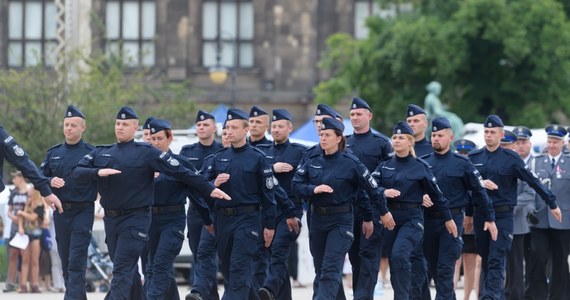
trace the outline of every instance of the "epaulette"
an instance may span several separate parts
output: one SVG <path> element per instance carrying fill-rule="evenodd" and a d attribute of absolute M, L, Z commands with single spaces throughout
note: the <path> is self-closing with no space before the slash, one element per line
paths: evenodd
<path fill-rule="evenodd" d="M 484 150 L 484 146 L 483 148 L 475 149 L 469 152 L 468 155 L 469 156 L 479 154 L 483 152 Z"/>
<path fill-rule="evenodd" d="M 352 159 L 352 160 L 360 162 L 360 160 L 354 155 L 350 152 L 345 151 L 341 154 L 346 157 Z"/>
<path fill-rule="evenodd" d="M 185 145 L 180 149 L 183 150 L 188 149 L 192 149 L 196 147 L 198 143 L 195 143 L 191 144 Z"/>
<path fill-rule="evenodd" d="M 504 149 L 504 152 L 513 157 L 519 158 L 520 160 L 520 155 L 519 155 L 513 150 L 508 149 Z"/>
<path fill-rule="evenodd" d="M 257 146 L 251 146 L 252 150 L 253 149 L 260 154 L 265 158 L 266 154 L 266 153 L 256 147 L 261 146 L 259 145 Z"/>
<path fill-rule="evenodd" d="M 427 158 L 433 154 L 433 151 L 432 153 L 424 154 L 425 155 L 418 157 L 421 158 L 423 160 L 427 159 Z"/>
<path fill-rule="evenodd" d="M 305 150 L 308 148 L 308 147 L 302 144 L 293 142 L 291 144 L 292 146 L 301 148 Z"/>
<path fill-rule="evenodd" d="M 135 145 L 140 146 L 153 147 L 150 143 L 144 142 L 135 142 Z"/>
<path fill-rule="evenodd" d="M 389 160 L 393 158 L 395 154 L 394 152 L 391 152 L 388 156 L 380 160 L 379 163 L 382 162 Z"/>
<path fill-rule="evenodd" d="M 381 138 L 388 142 L 390 142 L 390 138 L 389 138 L 385 135 L 381 133 L 377 133 L 373 132 L 372 133 L 373 136 Z"/>
<path fill-rule="evenodd" d="M 453 155 L 456 157 L 463 159 L 467 161 L 469 161 L 469 158 L 467 156 L 457 153 L 454 152 Z"/>
<path fill-rule="evenodd" d="M 271 148 L 269 147 L 273 146 L 273 144 L 260 144 L 254 147 L 261 148 Z"/>
<path fill-rule="evenodd" d="M 47 150 L 47 152 L 48 152 L 53 149 L 54 149 L 63 145 L 63 143 L 59 143 L 59 144 L 54 145 Z"/>
<path fill-rule="evenodd" d="M 548 154 L 544 153 L 541 153 L 533 157 L 536 159 L 537 158 L 541 158 L 546 156 Z"/>
<path fill-rule="evenodd" d="M 96 145 L 95 148 L 108 148 L 113 146 L 115 144 L 103 144 L 99 145 Z"/>
<path fill-rule="evenodd" d="M 421 159 L 423 158 L 416 157 L 416 161 L 417 161 L 423 164 L 428 168 L 430 168 L 429 162 L 428 164 L 425 160 Z"/>
<path fill-rule="evenodd" d="M 85 145 L 87 149 L 92 150 L 94 150 L 96 147 L 93 145 L 89 143 L 84 143 L 84 145 Z"/>

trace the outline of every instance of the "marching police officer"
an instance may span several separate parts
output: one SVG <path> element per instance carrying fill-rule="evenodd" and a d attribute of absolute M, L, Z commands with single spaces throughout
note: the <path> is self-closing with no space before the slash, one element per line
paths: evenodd
<path fill-rule="evenodd" d="M 195 121 L 196 131 L 199 141 L 193 144 L 183 146 L 179 154 L 188 157 L 193 166 L 198 170 L 202 169 L 203 162 L 205 158 L 223 148 L 220 142 L 215 140 L 216 126 L 216 121 L 213 115 L 203 110 L 198 110 Z M 204 227 L 203 221 L 196 207 L 191 203 L 188 208 L 187 213 L 187 234 L 189 246 L 192 253 L 197 253 L 200 239 L 202 234 L 209 234 Z M 200 276 L 194 271 L 198 268 L 192 268 L 191 283 L 193 283 L 196 276 Z M 217 295 L 217 286 L 213 286 L 209 293 Z M 195 255 L 194 267 L 201 263 Z M 189 195 L 189 197 L 195 197 L 195 195 Z"/>
<path fill-rule="evenodd" d="M 246 137 L 248 130 L 248 114 L 238 109 L 229 109 L 227 115 L 226 128 L 228 137 L 231 142 L 231 147 L 220 150 L 214 157 L 206 173 L 207 178 L 214 180 L 214 184 L 229 194 L 233 200 L 228 202 L 216 201 L 215 206 L 215 221 L 217 248 L 222 264 L 222 272 L 224 276 L 225 286 L 224 299 L 255 299 L 257 291 L 253 290 L 254 279 L 252 266 L 257 249 L 257 241 L 262 238 L 265 242 L 265 247 L 269 247 L 274 235 L 275 221 L 275 208 L 274 189 L 275 181 L 272 170 L 263 153 L 246 142 Z M 187 295 L 186 299 L 201 299 L 200 295 L 192 293 Z M 260 218 L 264 228 L 260 234 Z"/>
<path fill-rule="evenodd" d="M 4 159 L 7 160 L 23 173 L 23 176 L 29 180 L 34 184 L 34 188 L 38 190 L 45 200 L 53 209 L 57 208 L 60 213 L 63 212 L 60 199 L 51 191 L 49 180 L 44 176 L 41 173 L 31 160 L 28 157 L 23 149 L 19 146 L 14 138 L 0 124 L 0 192 L 4 190 L 5 186 L 3 182 L 3 167 Z"/>
<path fill-rule="evenodd" d="M 428 125 L 428 121 L 426 112 L 422 108 L 418 106 L 413 104 L 409 104 L 407 111 L 406 121 L 410 126 L 413 130 L 414 134 L 413 134 L 415 142 L 414 149 L 415 153 L 417 157 L 421 157 L 428 154 L 434 152 L 431 143 L 427 140 L 426 135 L 426 130 Z"/>
<path fill-rule="evenodd" d="M 294 202 L 295 207 L 293 214 L 288 216 L 279 206 L 278 208 L 275 237 L 271 246 L 270 250 L 269 264 L 267 270 L 267 275 L 261 289 L 258 292 L 261 299 L 280 299 L 282 300 L 291 299 L 291 288 L 287 263 L 292 244 L 295 242 L 299 234 L 298 230 L 291 230 L 291 225 L 287 221 L 299 222 L 303 214 L 303 208 L 301 199 L 292 194 L 291 183 L 306 147 L 300 144 L 289 142 L 289 135 L 293 130 L 291 113 L 283 109 L 277 109 L 272 112 L 271 132 L 274 142 L 270 144 L 258 145 L 258 148 L 265 153 L 267 158 L 280 185 L 286 191 L 288 199 Z"/>
<path fill-rule="evenodd" d="M 147 275 L 145 279 L 145 286 L 147 299 L 179 299 L 178 291 L 174 274 L 174 261 L 182 246 L 184 239 L 184 231 L 186 223 L 185 206 L 186 198 L 190 191 L 185 184 L 161 172 L 154 180 L 154 201 L 152 207 L 152 219 L 149 231 L 148 250 L 149 254 Z M 162 119 L 153 119 L 148 125 L 151 135 L 151 143 L 158 149 L 176 159 L 188 169 L 195 170 L 188 158 L 180 155 L 173 154 L 169 147 L 173 139 L 171 127 L 167 121 Z M 212 222 L 207 205 L 202 201 L 194 197 L 189 197 L 209 230 L 213 232 Z"/>
<path fill-rule="evenodd" d="M 449 211 L 447 201 L 443 196 L 436 183 L 436 179 L 431 172 L 427 163 L 415 157 L 414 148 L 414 131 L 407 123 L 400 121 L 393 127 L 392 144 L 395 155 L 381 162 L 373 173 L 373 177 L 385 189 L 384 194 L 388 201 L 388 207 L 393 214 L 396 225 L 394 231 L 385 231 L 383 240 L 389 253 L 391 280 L 395 299 L 411 299 L 412 275 L 412 256 L 422 258 L 423 254 L 421 244 L 424 233 L 424 219 L 422 205 L 424 195 L 428 194 L 445 224 L 447 231 L 457 238 L 457 229 Z M 425 277 L 420 274 L 413 274 L 419 277 L 418 287 L 424 283 Z"/>
<path fill-rule="evenodd" d="M 157 118 L 153 116 L 149 116 L 145 121 L 143 124 L 142 130 L 143 132 L 143 141 L 148 142 L 146 143 L 151 143 L 151 132 L 149 127 L 149 123 L 153 120 Z"/>
<path fill-rule="evenodd" d="M 93 151 L 85 156 L 72 171 L 72 178 L 79 182 L 97 180 L 102 206 L 105 210 L 105 227 L 106 241 L 110 256 L 114 264 L 111 287 L 105 299 L 145 299 L 137 269 L 137 261 L 142 249 L 148 238 L 148 231 L 151 219 L 150 207 L 153 201 L 154 186 L 153 181 L 155 172 L 160 172 L 173 177 L 190 186 L 197 187 L 201 194 L 223 199 L 229 199 L 228 195 L 216 188 L 200 175 L 181 165 L 179 161 L 168 154 L 164 153 L 147 143 L 139 143 L 134 141 L 134 135 L 138 127 L 138 116 L 132 108 L 125 106 L 118 111 L 115 124 L 115 132 L 117 143 L 98 147 Z"/>
<path fill-rule="evenodd" d="M 427 259 L 430 277 L 434 279 L 436 290 L 436 299 L 455 299 L 453 281 L 455 264 L 461 253 L 463 243 L 462 239 L 464 212 L 469 200 L 469 191 L 479 196 L 477 205 L 484 211 L 485 219 L 485 229 L 490 231 L 496 241 L 497 231 L 494 221 L 494 214 L 491 201 L 488 197 L 484 188 L 481 184 L 482 179 L 479 173 L 466 156 L 451 152 L 451 144 L 453 140 L 451 125 L 446 118 L 439 117 L 432 120 L 431 141 L 434 152 L 422 158 L 430 165 L 430 167 L 437 180 L 438 184 L 449 203 L 449 209 L 457 227 L 458 237 L 454 237 L 447 231 L 442 213 L 432 208 L 426 209 L 425 230 L 423 246 L 424 254 Z"/>
<path fill-rule="evenodd" d="M 493 202 L 497 227 L 499 231 L 497 241 L 491 242 L 489 233 L 483 231 L 485 218 L 478 208 L 474 212 L 474 225 L 478 250 L 482 260 L 482 277 L 479 294 L 484 299 L 501 299 L 503 295 L 504 274 L 507 254 L 511 247 L 514 222 L 513 217 L 513 209 L 516 205 L 517 178 L 527 182 L 547 203 L 556 219 L 561 219 L 560 210 L 556 204 L 554 195 L 540 183 L 539 179 L 535 177 L 529 169 L 515 152 L 500 147 L 500 141 L 504 134 L 502 121 L 497 115 L 489 115 L 484 123 L 485 147 L 469 152 L 469 157 L 482 176 L 484 185 Z"/>
<path fill-rule="evenodd" d="M 570 156 L 562 153 L 566 131 L 564 127 L 557 125 L 551 125 L 545 128 L 547 135 L 547 153 L 534 157 L 534 170 L 540 179 L 552 192 L 555 196 L 564 216 L 561 223 L 560 218 L 554 218 L 548 214 L 548 209 L 545 204 L 537 201 L 534 215 L 537 222 L 531 225 L 531 258 L 529 263 L 530 267 L 525 299 L 551 299 L 567 299 L 570 294 L 568 258 L 570 243 L 570 218 L 566 217 L 570 214 Z M 551 272 L 547 272 L 547 261 L 551 261 Z"/>
<path fill-rule="evenodd" d="M 382 233 L 382 228 L 379 222 L 379 212 L 375 207 L 373 221 L 375 229 L 372 235 L 369 239 L 365 239 L 361 231 L 363 219 L 360 206 L 355 204 L 354 211 L 354 217 L 355 219 L 353 231 L 355 239 L 349 251 L 349 256 L 352 267 L 352 281 L 353 294 L 355 299 L 373 299 L 375 286 L 377 282 L 382 249 L 381 241 Z M 389 139 L 384 135 L 372 132 L 370 128 L 370 122 L 373 117 L 371 109 L 367 102 L 356 96 L 352 101 L 350 109 L 350 120 L 355 132 L 346 139 L 348 149 L 363 163 L 369 172 L 373 172 L 380 161 L 388 157 L 392 150 Z M 357 199 L 356 204 L 360 204 L 360 199 L 367 196 L 363 190 L 360 190 Z"/>
<path fill-rule="evenodd" d="M 271 141 L 267 139 L 265 135 L 269 127 L 269 115 L 264 110 L 257 106 L 253 106 L 250 111 L 249 118 L 249 130 L 250 136 L 248 141 L 251 145 L 255 147 L 259 145 L 266 144 L 271 144 Z"/>
<path fill-rule="evenodd" d="M 48 150 L 46 157 L 40 168 L 45 176 L 49 179 L 54 193 L 61 199 L 64 212 L 53 214 L 58 250 L 62 264 L 62 268 L 66 289 L 64 299 L 87 299 L 86 292 L 85 272 L 87 260 L 87 251 L 91 238 L 91 232 L 94 220 L 94 202 L 97 197 L 97 187 L 95 181 L 82 183 L 78 183 L 71 179 L 72 168 L 87 154 L 96 148 L 90 144 L 86 143 L 82 140 L 82 135 L 86 127 L 85 117 L 77 107 L 71 105 L 66 108 L 63 125 L 63 131 L 66 142 L 55 145 Z"/>
<path fill-rule="evenodd" d="M 320 146 L 323 151 L 321 155 L 312 157 L 299 167 L 293 181 L 292 188 L 298 196 L 309 198 L 312 216 L 309 232 L 311 253 L 314 259 L 316 274 L 314 282 L 314 294 L 313 299 L 334 299 L 337 295 L 339 288 L 342 284 L 341 274 L 344 257 L 348 251 L 354 239 L 353 231 L 354 219 L 352 208 L 359 188 L 365 189 L 370 196 L 361 200 L 376 203 L 380 211 L 382 221 L 389 230 L 395 226 L 394 221 L 386 206 L 385 198 L 381 194 L 381 190 L 364 165 L 354 156 L 345 152 L 345 141 L 343 135 L 344 127 L 341 122 L 333 118 L 326 118 L 322 120 L 320 136 Z M 372 210 L 363 211 L 363 231 L 366 238 L 370 237 L 374 229 L 372 222 Z"/>
<path fill-rule="evenodd" d="M 339 118 L 341 122 L 342 118 L 338 112 L 337 112 L 331 107 L 325 104 L 318 104 L 315 113 L 313 121 L 318 136 L 320 136 L 321 126 L 323 119 L 328 118 Z M 322 149 L 320 148 L 320 144 L 317 144 L 307 149 L 301 161 L 301 164 L 305 162 L 309 158 L 313 156 L 319 155 L 322 153 Z"/>

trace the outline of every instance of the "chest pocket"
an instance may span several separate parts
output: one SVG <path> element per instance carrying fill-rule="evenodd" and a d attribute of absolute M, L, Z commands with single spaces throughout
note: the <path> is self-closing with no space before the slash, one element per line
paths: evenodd
<path fill-rule="evenodd" d="M 215 171 L 217 174 L 224 173 L 230 173 L 230 165 L 231 161 L 230 160 L 226 160 L 220 161 L 222 160 L 217 160 L 215 164 Z"/>
<path fill-rule="evenodd" d="M 416 172 L 412 173 L 410 172 L 405 175 L 405 178 L 412 181 L 415 181 L 419 180 L 423 178 L 423 174 L 415 173 Z"/>
<path fill-rule="evenodd" d="M 248 164 L 243 167 L 244 174 L 240 178 L 241 186 L 247 194 L 254 194 L 260 192 L 259 181 L 261 180 L 265 180 L 265 178 L 259 178 L 262 177 L 257 174 L 258 170 L 256 164 Z"/>
<path fill-rule="evenodd" d="M 320 178 L 322 178 L 323 174 L 323 166 L 319 165 L 309 165 L 307 169 L 308 174 L 311 179 L 314 180 Z"/>
<path fill-rule="evenodd" d="M 95 157 L 93 164 L 97 167 L 102 168 L 106 168 L 111 167 L 112 158 L 108 157 Z"/>
<path fill-rule="evenodd" d="M 513 176 L 514 172 L 513 172 L 512 168 L 503 168 L 499 169 L 497 173 L 501 176 Z"/>
<path fill-rule="evenodd" d="M 58 159 L 54 160 L 50 160 L 49 163 L 49 168 L 51 172 L 52 175 L 60 174 L 59 170 L 60 171 L 63 164 L 63 162 L 61 159 Z"/>

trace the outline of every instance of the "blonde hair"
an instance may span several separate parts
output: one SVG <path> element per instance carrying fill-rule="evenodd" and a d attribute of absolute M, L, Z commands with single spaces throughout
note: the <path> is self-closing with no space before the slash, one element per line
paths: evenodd
<path fill-rule="evenodd" d="M 25 212 L 30 214 L 34 213 L 35 209 L 39 206 L 43 206 L 44 208 L 44 214 L 43 218 L 44 218 L 48 215 L 46 209 L 47 205 L 45 203 L 44 199 L 41 195 L 39 191 L 33 188 L 29 190 L 29 196 L 27 201 L 26 202 L 24 209 Z M 34 221 L 30 222 L 33 227 L 39 227 L 43 221 L 38 218 Z"/>
<path fill-rule="evenodd" d="M 411 144 L 410 149 L 410 153 L 415 159 L 416 157 L 416 156 L 414 148 L 415 144 L 415 140 L 413 136 L 414 135 L 406 134 L 405 135 L 407 139 Z"/>

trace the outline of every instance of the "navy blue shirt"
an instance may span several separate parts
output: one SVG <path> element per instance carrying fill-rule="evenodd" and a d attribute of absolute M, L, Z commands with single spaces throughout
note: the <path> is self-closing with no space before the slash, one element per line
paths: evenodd
<path fill-rule="evenodd" d="M 24 150 L 20 147 L 12 136 L 0 125 L 0 192 L 6 188 L 3 182 L 3 169 L 4 159 L 8 161 L 21 171 L 25 178 L 34 184 L 34 188 L 38 190 L 43 197 L 52 194 L 49 180 L 44 176 L 40 172 L 33 162 L 29 159 Z"/>
<path fill-rule="evenodd" d="M 85 156 L 72 171 L 72 179 L 84 181 L 97 180 L 98 190 L 101 196 L 101 204 L 103 208 L 113 210 L 122 210 L 138 208 L 152 205 L 154 198 L 154 172 L 160 172 L 172 176 L 190 186 L 194 187 L 204 196 L 209 196 L 215 187 L 197 172 L 184 167 L 181 163 L 166 152 L 163 152 L 147 143 L 136 142 L 132 141 L 103 146 L 99 146 L 93 151 Z M 122 173 L 99 178 L 97 171 L 104 168 L 112 168 L 122 171 Z"/>
<path fill-rule="evenodd" d="M 354 203 L 358 189 L 365 189 L 370 197 L 362 200 L 367 202 L 371 201 L 379 203 L 378 207 L 381 215 L 383 215 L 388 212 L 385 199 L 375 180 L 371 177 L 370 173 L 366 168 L 355 156 L 343 151 L 338 151 L 330 155 L 323 154 L 311 157 L 300 166 L 295 175 L 292 186 L 294 192 L 300 197 L 307 198 L 313 206 L 318 206 L 322 207 L 331 206 L 337 206 Z M 315 187 L 324 183 L 333 189 L 333 193 L 324 193 L 314 194 Z M 362 211 L 364 221 L 368 221 L 372 220 L 372 209 Z M 366 203 L 365 207 L 370 207 L 370 203 Z"/>
<path fill-rule="evenodd" d="M 263 138 L 257 141 L 251 141 L 251 137 L 248 138 L 248 143 L 253 146 L 256 147 L 260 145 L 271 144 L 272 144 L 272 141 L 268 139 L 264 136 Z"/>
<path fill-rule="evenodd" d="M 381 134 L 373 133 L 370 129 L 368 132 L 360 134 L 355 133 L 346 137 L 346 147 L 352 151 L 352 154 L 356 156 L 365 166 L 371 172 L 378 166 L 379 162 L 387 158 L 392 151 L 392 147 L 389 139 Z"/>
<path fill-rule="evenodd" d="M 203 162 L 206 157 L 224 148 L 220 142 L 214 140 L 212 144 L 208 146 L 203 145 L 199 142 L 192 144 L 183 146 L 179 154 L 188 158 L 193 165 L 198 171 L 202 169 Z"/>
<path fill-rule="evenodd" d="M 429 165 L 420 158 L 415 158 L 411 155 L 404 157 L 399 157 L 396 155 L 381 162 L 372 175 L 383 189 L 395 189 L 400 191 L 400 196 L 387 199 L 388 203 L 393 202 L 399 202 L 421 204 L 423 201 L 423 195 L 428 194 L 434 204 L 435 209 L 441 212 L 446 220 L 451 220 L 451 215 L 448 208 L 448 202 L 444 197 L 437 184 L 437 180 L 433 174 L 429 169 Z"/>
<path fill-rule="evenodd" d="M 211 164 L 205 172 L 205 176 L 210 180 L 214 180 L 220 173 L 226 173 L 230 175 L 229 180 L 218 187 L 231 197 L 232 201 L 215 201 L 215 207 L 233 207 L 251 205 L 262 205 L 262 225 L 266 228 L 274 230 L 275 226 L 276 208 L 274 187 L 275 181 L 271 167 L 265 157 L 263 152 L 246 143 L 245 145 L 239 148 L 229 147 L 221 150 L 214 155 Z"/>
<path fill-rule="evenodd" d="M 53 193 L 63 202 L 86 202 L 95 201 L 97 197 L 97 186 L 96 181 L 86 182 L 77 182 L 71 178 L 71 173 L 74 166 L 87 154 L 93 151 L 96 148 L 90 144 L 86 143 L 81 139 L 79 142 L 73 145 L 63 143 L 53 146 L 48 150 L 44 161 L 40 167 L 43 173 L 51 181 L 52 177 L 57 177 L 61 178 L 65 181 L 65 185 L 61 188 L 53 188 Z"/>
<path fill-rule="evenodd" d="M 491 199 L 487 195 L 480 173 L 473 165 L 467 157 L 448 150 L 446 153 L 442 154 L 435 152 L 426 156 L 422 157 L 429 165 L 437 180 L 438 185 L 445 197 L 449 202 L 449 208 L 466 208 L 470 203 L 470 198 L 469 191 L 476 196 L 477 205 L 484 214 L 487 221 L 495 221 L 494 212 Z"/>
<path fill-rule="evenodd" d="M 557 208 L 556 198 L 540 181 L 531 171 L 518 154 L 511 150 L 505 149 L 501 147 L 492 152 L 488 151 L 486 147 L 474 150 L 469 153 L 469 157 L 473 164 L 479 171 L 483 179 L 488 179 L 494 182 L 499 189 L 486 191 L 492 200 L 494 206 L 501 206 L 508 205 L 515 208 L 517 202 L 517 178 L 526 182 L 541 196 L 551 209 Z M 477 199 L 474 199 L 476 204 Z"/>
<path fill-rule="evenodd" d="M 416 156 L 416 157 L 420 157 L 424 156 L 433 152 L 433 148 L 430 142 L 425 138 L 421 140 L 416 142 L 415 143 L 414 149 Z"/>

